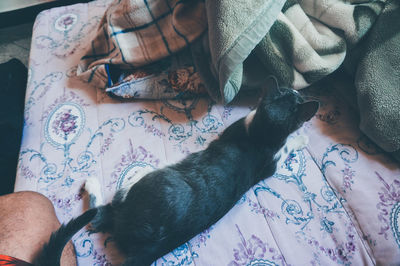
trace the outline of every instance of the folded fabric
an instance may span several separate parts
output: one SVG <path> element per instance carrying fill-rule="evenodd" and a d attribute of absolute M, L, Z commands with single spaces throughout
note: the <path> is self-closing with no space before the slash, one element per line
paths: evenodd
<path fill-rule="evenodd" d="M 387 7 L 381 15 L 366 41 L 365 46 L 365 53 L 360 60 L 355 78 L 355 85 L 357 89 L 358 101 L 361 119 L 360 124 L 360 128 L 373 140 L 386 151 L 392 152 L 400 149 L 400 8 L 399 1 L 389 1 Z"/>
<path fill-rule="evenodd" d="M 204 8 L 204 3 L 200 1 L 180 0 L 119 0 L 112 3 L 105 13 L 100 23 L 97 33 L 80 62 L 77 73 L 83 79 L 100 87 L 110 87 L 114 79 L 120 79 L 119 73 L 112 77 L 107 65 L 115 66 L 119 69 L 136 69 L 142 66 L 150 64 L 172 55 L 188 45 L 196 38 L 203 33 L 207 26 Z"/>
<path fill-rule="evenodd" d="M 194 60 L 195 64 L 206 84 L 210 94 L 216 101 L 230 102 L 239 91 L 242 85 L 243 73 L 243 62 L 260 41 L 264 38 L 277 18 L 285 2 L 282 0 L 255 0 L 251 1 L 223 0 L 216 1 L 212 0 L 206 0 L 206 10 L 208 22 L 208 34 L 204 36 L 202 40 L 198 40 L 192 47 Z M 264 77 L 268 75 L 264 73 Z"/>
<path fill-rule="evenodd" d="M 359 46 L 349 54 L 344 65 L 347 72 L 352 78 L 352 86 L 356 93 L 356 102 L 360 117 L 360 129 L 372 140 L 384 150 L 392 153 L 393 157 L 400 161 L 400 61 L 400 2 L 396 0 L 387 1 L 383 11 L 376 21 L 370 32 Z"/>

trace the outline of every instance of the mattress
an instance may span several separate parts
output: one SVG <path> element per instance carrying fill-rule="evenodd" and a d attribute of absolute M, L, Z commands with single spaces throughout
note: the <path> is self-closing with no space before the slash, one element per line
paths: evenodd
<path fill-rule="evenodd" d="M 29 190 L 40 192 L 51 200 L 61 222 L 66 222 L 88 208 L 88 198 L 81 188 L 88 177 L 96 177 L 102 185 L 105 200 L 109 201 L 124 181 L 143 168 L 158 168 L 178 161 L 190 153 L 204 149 L 229 125 L 246 114 L 255 107 L 253 97 L 242 94 L 233 104 L 226 106 L 216 104 L 207 97 L 173 100 L 141 100 L 127 101 L 110 98 L 104 90 L 92 87 L 74 77 L 80 58 L 94 35 L 98 23 L 107 6 L 107 1 L 93 2 L 51 9 L 40 13 L 34 25 L 29 65 L 29 77 L 26 96 L 24 131 L 20 153 L 15 191 Z M 268 177 L 249 190 L 221 220 L 183 245 L 155 261 L 155 265 L 397 265 L 400 261 L 400 167 L 372 143 L 359 131 L 357 114 L 326 84 L 317 86 L 308 92 L 321 101 L 321 107 L 316 116 L 295 133 L 308 135 L 311 141 L 305 149 L 292 153 L 272 177 Z M 89 234 L 85 227 L 73 237 L 79 265 L 120 265 L 124 256 L 118 252 L 109 234 Z"/>

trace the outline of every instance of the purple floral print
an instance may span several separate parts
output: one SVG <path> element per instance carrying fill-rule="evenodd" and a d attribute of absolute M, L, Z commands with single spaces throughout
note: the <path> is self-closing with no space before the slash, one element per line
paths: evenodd
<path fill-rule="evenodd" d="M 283 265 L 283 258 L 281 254 L 279 254 L 277 250 L 271 247 L 269 247 L 267 243 L 263 242 L 260 238 L 253 234 L 252 234 L 250 238 L 246 240 L 240 229 L 236 223 L 236 228 L 240 237 L 241 241 L 237 244 L 237 248 L 233 248 L 233 254 L 234 260 L 229 263 L 229 266 L 250 265 L 251 263 L 260 259 L 265 259 L 269 257 L 274 261 L 280 261 Z M 268 264 L 271 265 L 276 264 L 268 259 Z"/>
<path fill-rule="evenodd" d="M 48 197 L 55 207 L 70 215 L 73 207 L 76 203 L 82 199 L 82 196 L 79 192 L 78 194 L 74 194 L 67 197 L 61 198 L 59 196 L 58 198 L 56 194 L 52 194 L 48 196 Z"/>
<path fill-rule="evenodd" d="M 39 121 L 45 121 L 49 115 L 58 105 L 68 102 L 72 102 L 84 107 L 88 107 L 89 105 L 74 92 L 70 92 L 65 94 L 64 94 L 56 99 L 53 103 L 46 108 L 42 113 L 42 115 Z"/>
<path fill-rule="evenodd" d="M 33 180 L 31 179 L 36 179 L 36 177 L 34 173 L 30 170 L 28 166 L 21 165 L 20 168 L 20 175 L 24 177 L 26 179 Z"/>
<path fill-rule="evenodd" d="M 354 182 L 353 178 L 355 175 L 355 171 L 353 170 L 352 169 L 350 165 L 346 164 L 346 165 L 345 169 L 341 170 L 341 171 L 343 175 L 343 181 L 342 186 L 341 188 L 344 193 L 346 193 L 346 190 L 352 190 L 351 187 Z"/>
<path fill-rule="evenodd" d="M 231 113 L 233 109 L 233 107 L 229 106 L 224 106 L 224 109 L 222 114 L 222 118 L 225 120 L 226 120 L 230 117 L 228 116 L 231 116 Z"/>
<path fill-rule="evenodd" d="M 327 257 L 332 261 L 338 264 L 349 265 L 351 264 L 351 260 L 353 256 L 357 250 L 355 243 L 355 234 L 354 227 L 350 224 L 346 226 L 346 240 L 343 242 L 338 241 L 334 235 L 331 235 L 334 243 L 333 247 L 328 247 L 321 243 L 313 237 L 307 235 L 303 232 L 298 232 L 296 236 L 299 242 L 304 242 L 315 249 L 315 253 L 314 259 L 309 263 L 312 265 L 321 265 L 320 261 L 319 254 L 321 254 Z"/>
<path fill-rule="evenodd" d="M 52 128 L 54 133 L 60 136 L 65 140 L 67 140 L 69 135 L 72 133 L 76 133 L 77 123 L 78 116 L 76 116 L 71 113 L 73 111 L 70 109 L 68 109 L 63 112 L 57 114 L 55 119 L 52 124 Z"/>
<path fill-rule="evenodd" d="M 272 219 L 276 218 L 280 218 L 279 214 L 271 210 L 266 208 L 259 203 L 260 202 L 255 202 L 250 199 L 251 198 L 246 197 L 246 202 L 247 200 L 248 205 L 251 209 L 252 212 L 256 212 L 255 213 L 264 215 L 264 217 Z"/>
<path fill-rule="evenodd" d="M 107 259 L 105 254 L 101 254 L 96 250 L 94 250 L 93 255 L 94 262 L 93 266 L 112 266 L 112 265 Z"/>
<path fill-rule="evenodd" d="M 165 137 L 165 134 L 160 130 L 153 125 L 144 124 L 146 134 L 147 133 L 149 133 L 153 135 L 153 136 L 164 137 Z"/>
<path fill-rule="evenodd" d="M 104 155 L 107 150 L 109 150 L 109 148 L 112 143 L 115 139 L 114 140 L 114 136 L 111 132 L 108 137 L 106 137 L 103 141 L 103 143 L 100 149 L 100 154 L 103 155 Z"/>
<path fill-rule="evenodd" d="M 205 230 L 201 233 L 199 234 L 195 237 L 193 239 L 191 242 L 191 243 L 193 246 L 197 246 L 199 249 L 202 246 L 206 246 L 206 241 L 211 237 L 210 233 L 213 229 L 213 226 L 211 226 L 211 227 Z"/>
<path fill-rule="evenodd" d="M 380 229 L 378 233 L 379 235 L 383 235 L 386 240 L 388 240 L 388 235 L 390 228 L 390 214 L 392 209 L 394 205 L 400 202 L 400 180 L 396 179 L 393 179 L 393 182 L 390 184 L 387 183 L 381 175 L 377 172 L 375 172 L 378 178 L 382 182 L 383 186 L 381 188 L 381 192 L 378 193 L 380 202 L 376 206 L 379 211 L 378 217 L 379 221 L 383 224 Z"/>

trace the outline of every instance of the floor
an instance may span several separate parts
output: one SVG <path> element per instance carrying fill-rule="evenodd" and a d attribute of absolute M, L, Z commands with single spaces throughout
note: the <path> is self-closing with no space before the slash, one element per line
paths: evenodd
<path fill-rule="evenodd" d="M 0 28 L 0 64 L 14 58 L 18 59 L 27 66 L 28 66 L 30 46 L 31 44 L 31 40 L 33 23 L 29 23 L 16 26 L 4 28 Z"/>
<path fill-rule="evenodd" d="M 56 1 L 54 0 L 17 0 L 19 1 L 11 0 L 2 0 L 0 3 L 0 12 L 6 12 L 20 9 L 29 7 L 46 3 Z"/>

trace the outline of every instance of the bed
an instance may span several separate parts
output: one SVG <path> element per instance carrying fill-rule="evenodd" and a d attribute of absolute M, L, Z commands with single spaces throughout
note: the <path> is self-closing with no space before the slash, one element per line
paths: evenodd
<path fill-rule="evenodd" d="M 321 106 L 316 116 L 295 133 L 308 135 L 311 141 L 305 149 L 292 153 L 275 174 L 256 185 L 246 193 L 230 212 L 214 225 L 170 253 L 155 261 L 154 265 L 400 265 L 400 166 L 384 153 L 359 131 L 356 112 L 343 101 L 327 83 L 321 83 L 306 91 L 321 101 Z M 53 202 L 59 221 L 66 222 L 87 209 L 88 199 L 81 189 L 87 177 L 96 177 L 102 183 L 105 200 L 109 201 L 125 180 L 143 168 L 157 168 L 177 161 L 191 153 L 203 149 L 229 125 L 255 108 L 252 95 L 242 94 L 231 104 L 226 106 L 217 104 L 207 97 L 197 97 L 189 99 L 148 101 L 142 100 L 127 101 L 112 98 L 103 90 L 97 89 L 74 77 L 83 49 L 93 36 L 108 2 L 97 1 L 42 11 L 34 24 L 29 65 L 29 76 L 26 96 L 24 133 L 20 153 L 15 191 L 30 190 L 42 193 Z M 123 260 L 109 236 L 104 234 L 89 234 L 85 228 L 73 237 L 79 265 L 119 265 Z M 161 77 L 153 75 L 138 85 L 153 86 Z M 161 79 L 171 83 L 167 76 Z"/>

